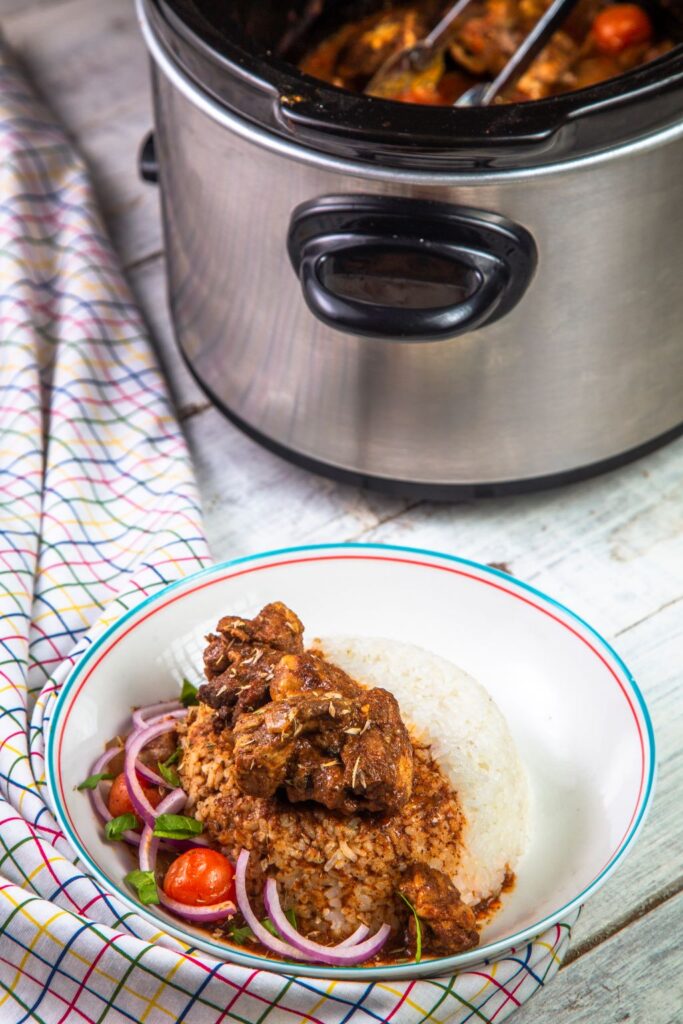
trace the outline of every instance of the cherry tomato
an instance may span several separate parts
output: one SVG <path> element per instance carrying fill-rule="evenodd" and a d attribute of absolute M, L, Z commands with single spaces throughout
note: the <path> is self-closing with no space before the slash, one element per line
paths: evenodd
<path fill-rule="evenodd" d="M 125 780 L 125 774 L 122 772 L 113 780 L 108 799 L 108 809 L 114 818 L 128 813 L 135 813 L 128 791 Z M 144 793 L 152 806 L 156 807 L 164 796 L 158 789 L 143 786 Z"/>
<path fill-rule="evenodd" d="M 617 54 L 631 46 L 648 42 L 653 34 L 652 22 L 646 13 L 638 4 L 624 3 L 607 7 L 597 15 L 593 23 L 593 34 L 598 51 L 608 55 Z"/>
<path fill-rule="evenodd" d="M 172 862 L 166 873 L 163 884 L 164 892 L 171 898 L 192 906 L 203 906 L 235 899 L 234 868 L 228 859 L 218 851 L 206 848 L 194 848 L 182 854 Z"/>

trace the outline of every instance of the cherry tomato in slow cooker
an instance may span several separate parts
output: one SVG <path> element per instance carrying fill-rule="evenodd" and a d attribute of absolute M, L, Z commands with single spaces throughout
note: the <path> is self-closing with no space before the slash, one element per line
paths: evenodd
<path fill-rule="evenodd" d="M 136 813 L 132 804 L 126 785 L 124 773 L 120 773 L 113 781 L 109 795 L 108 802 L 108 808 L 111 814 L 115 817 L 129 813 Z M 156 807 L 164 796 L 158 789 L 143 786 L 143 790 L 152 807 Z"/>
<path fill-rule="evenodd" d="M 234 868 L 228 859 L 218 851 L 206 848 L 194 848 L 182 854 L 172 862 L 166 873 L 163 884 L 164 891 L 170 898 L 192 906 L 203 906 L 235 899 Z"/>
<path fill-rule="evenodd" d="M 597 15 L 593 23 L 593 33 L 596 45 L 599 51 L 607 55 L 617 54 L 631 46 L 648 42 L 652 38 L 653 28 L 650 19 L 644 10 L 636 4 L 615 4 L 606 8 Z"/>

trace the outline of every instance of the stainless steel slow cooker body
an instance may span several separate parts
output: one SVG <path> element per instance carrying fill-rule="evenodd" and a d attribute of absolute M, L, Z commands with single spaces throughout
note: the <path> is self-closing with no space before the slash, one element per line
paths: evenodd
<path fill-rule="evenodd" d="M 636 455 L 679 432 L 683 418 L 683 289 L 683 123 L 677 120 L 617 145 L 533 166 L 478 168 L 457 171 L 373 163 L 329 153 L 240 116 L 200 83 L 158 30 L 159 12 L 152 0 L 138 0 L 142 24 L 153 58 L 156 129 L 172 313 L 179 344 L 194 374 L 216 403 L 245 429 L 283 454 L 326 473 L 430 497 L 526 488 L 592 473 Z"/>

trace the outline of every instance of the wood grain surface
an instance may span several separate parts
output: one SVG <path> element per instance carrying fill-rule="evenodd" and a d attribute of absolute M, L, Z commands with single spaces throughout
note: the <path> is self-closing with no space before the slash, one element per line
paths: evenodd
<path fill-rule="evenodd" d="M 634 671 L 653 711 L 659 752 L 659 774 L 654 807 L 640 839 L 626 863 L 585 908 L 575 932 L 569 958 L 558 979 L 513 1018 L 521 1024 L 679 1024 L 683 1019 L 683 963 L 679 930 L 683 881 L 683 713 L 680 693 L 683 668 L 683 440 L 602 478 L 539 495 L 446 505 L 389 498 L 325 480 L 287 464 L 245 437 L 208 404 L 184 367 L 174 345 L 165 300 L 163 247 L 156 189 L 137 180 L 136 152 L 151 122 L 147 61 L 130 0 L 0 0 L 0 20 L 3 30 L 89 162 L 106 219 L 132 285 L 142 304 L 194 455 L 210 541 L 216 560 L 265 548 L 325 540 L 369 540 L 411 544 L 454 552 L 480 561 L 498 564 L 570 605 L 612 641 Z"/>

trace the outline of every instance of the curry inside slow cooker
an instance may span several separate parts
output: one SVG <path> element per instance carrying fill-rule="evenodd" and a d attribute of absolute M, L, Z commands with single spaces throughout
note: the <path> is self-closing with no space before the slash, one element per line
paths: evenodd
<path fill-rule="evenodd" d="M 291 26 L 277 44 L 278 53 L 294 61 L 307 74 L 337 86 L 403 102 L 450 106 L 477 82 L 498 76 L 550 5 L 552 0 L 471 0 L 450 28 L 445 44 L 424 67 L 406 69 L 389 80 L 376 81 L 377 73 L 393 55 L 423 39 L 453 5 L 452 0 L 419 0 L 410 4 L 383 2 L 368 12 L 366 3 L 340 15 L 339 5 L 310 0 L 306 14 L 294 18 Z M 659 10 L 646 0 L 635 3 L 622 3 L 611 0 L 582 0 L 570 6 L 560 25 L 528 69 L 497 100 L 505 102 L 536 100 L 597 84 L 645 64 L 673 50 L 675 43 Z"/>
<path fill-rule="evenodd" d="M 525 31 L 541 0 L 472 0 L 472 18 L 484 19 L 484 51 L 473 64 L 462 48 L 460 34 L 471 19 L 456 23 L 454 47 L 443 54 L 444 72 L 434 89 L 421 87 L 405 103 L 363 94 L 370 68 L 361 61 L 342 69 L 336 65 L 361 47 L 367 28 L 370 49 L 391 35 L 390 22 L 402 26 L 391 45 L 406 40 L 405 27 L 416 14 L 428 25 L 451 5 L 448 0 L 286 0 L 149 0 L 147 7 L 156 34 L 186 73 L 208 94 L 245 121 L 307 149 L 368 164 L 429 170 L 512 169 L 583 157 L 659 131 L 680 120 L 683 75 L 683 4 L 678 0 L 640 0 L 638 6 L 647 16 L 648 37 L 612 55 L 595 53 L 594 20 L 605 9 L 614 5 L 608 0 L 580 0 L 569 22 L 561 27 L 558 48 L 570 51 L 562 69 L 553 48 L 540 54 L 541 68 L 529 69 L 524 97 L 519 90 L 488 106 L 462 107 L 452 103 L 461 85 L 487 78 Z M 335 67 L 320 67 L 321 49 L 332 48 Z M 347 45 L 339 46 L 340 33 L 348 36 Z M 387 53 L 378 45 L 375 60 Z"/>

